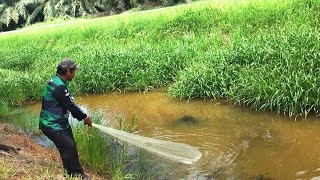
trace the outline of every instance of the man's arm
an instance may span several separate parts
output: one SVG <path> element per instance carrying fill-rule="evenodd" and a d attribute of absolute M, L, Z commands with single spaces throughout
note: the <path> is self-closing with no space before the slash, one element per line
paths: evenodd
<path fill-rule="evenodd" d="M 70 94 L 67 89 L 65 85 L 61 85 L 57 87 L 52 91 L 52 96 L 65 108 L 71 112 L 72 116 L 78 119 L 79 120 L 85 119 L 87 116 L 73 101 L 71 98 Z"/>

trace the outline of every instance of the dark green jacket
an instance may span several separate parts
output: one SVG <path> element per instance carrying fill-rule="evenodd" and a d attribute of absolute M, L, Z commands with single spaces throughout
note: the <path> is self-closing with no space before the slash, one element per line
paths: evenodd
<path fill-rule="evenodd" d="M 87 115 L 77 106 L 75 104 L 67 82 L 65 82 L 56 74 L 48 83 L 44 90 L 44 93 L 42 99 L 42 107 L 39 120 L 39 127 L 41 130 L 52 131 L 58 131 L 70 128 L 70 125 L 68 121 L 69 113 L 73 114 L 71 115 L 79 120 L 84 119 Z"/>

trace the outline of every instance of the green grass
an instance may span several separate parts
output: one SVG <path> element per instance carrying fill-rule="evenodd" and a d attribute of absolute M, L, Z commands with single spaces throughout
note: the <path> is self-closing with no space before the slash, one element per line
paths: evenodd
<path fill-rule="evenodd" d="M 271 110 L 279 113 L 282 112 L 290 116 L 295 115 L 307 115 L 310 111 L 317 113 L 320 107 L 319 102 L 318 79 L 319 75 L 320 41 L 320 33 L 319 29 L 303 26 L 301 27 L 288 27 L 280 28 L 276 27 L 261 31 L 256 36 L 242 39 L 235 43 L 235 47 L 213 54 L 204 56 L 200 61 L 191 65 L 179 73 L 178 80 L 170 88 L 170 92 L 173 96 L 182 98 L 186 97 L 190 99 L 198 97 L 204 98 L 209 97 L 214 99 L 226 97 L 232 102 L 242 105 L 247 105 L 258 110 Z"/>
<path fill-rule="evenodd" d="M 173 97 L 190 99 L 195 98 L 226 98 L 231 103 L 248 106 L 258 110 L 269 110 L 290 115 L 306 115 L 310 112 L 318 114 L 319 104 L 319 83 L 317 83 L 318 72 L 317 67 L 320 49 L 319 40 L 319 24 L 320 0 L 286 0 L 282 1 L 270 0 L 252 0 L 230 1 L 202 1 L 186 5 L 145 12 L 133 13 L 127 13 L 122 15 L 79 21 L 72 24 L 46 29 L 31 30 L 17 33 L 0 35 L 0 77 L 5 80 L 0 82 L 0 97 L 11 105 L 22 104 L 26 101 L 39 99 L 46 81 L 54 74 L 56 65 L 62 58 L 67 57 L 75 59 L 82 67 L 82 71 L 78 73 L 73 85 L 76 93 L 98 93 L 120 89 L 134 91 L 146 91 L 162 86 L 169 86 L 169 92 Z"/>
<path fill-rule="evenodd" d="M 82 124 L 78 124 L 73 128 L 81 162 L 90 167 L 100 174 L 111 177 L 116 180 L 125 179 L 153 179 L 160 176 L 165 177 L 168 172 L 165 164 L 159 164 L 157 160 L 149 156 L 144 152 L 137 148 L 127 143 L 119 141 L 119 140 L 94 128 L 83 128 Z M 131 132 L 135 131 L 136 123 L 135 116 L 131 121 L 131 125 L 124 119 L 119 117 L 117 122 L 118 126 L 117 129 L 124 131 Z M 103 113 L 96 112 L 92 117 L 93 122 L 110 126 L 110 122 L 102 121 L 103 117 Z"/>

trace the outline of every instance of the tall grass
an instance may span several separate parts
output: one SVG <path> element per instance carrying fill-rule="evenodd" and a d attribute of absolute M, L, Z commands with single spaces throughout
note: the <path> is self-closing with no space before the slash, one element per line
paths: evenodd
<path fill-rule="evenodd" d="M 299 114 L 306 115 L 311 111 L 318 114 L 319 107 L 319 90 L 317 77 L 319 77 L 320 39 L 320 29 L 303 26 L 301 27 L 288 27 L 277 29 L 272 29 L 268 32 L 262 32 L 254 39 L 242 41 L 233 53 L 238 54 L 232 57 L 238 60 L 240 69 L 237 72 L 238 79 L 234 81 L 235 83 L 230 90 L 228 96 L 235 102 L 241 104 L 247 104 L 257 109 L 267 110 L 273 110 L 280 113 L 281 111 L 291 116 Z M 250 49 L 256 49 L 251 52 Z"/>
<path fill-rule="evenodd" d="M 232 102 L 242 105 L 248 105 L 258 110 L 269 110 L 278 112 L 282 112 L 290 116 L 295 115 L 306 115 L 311 111 L 317 114 L 320 107 L 319 102 L 318 80 L 319 75 L 320 41 L 320 33 L 319 29 L 306 26 L 296 27 L 290 27 L 270 28 L 268 31 L 264 30 L 253 37 L 246 37 L 234 42 L 234 46 L 227 51 L 223 51 L 207 56 L 200 61 L 191 65 L 179 73 L 179 80 L 174 83 L 170 88 L 170 92 L 173 96 L 190 98 L 203 97 L 217 98 L 226 97 Z"/>
<path fill-rule="evenodd" d="M 317 76 L 317 66 L 311 66 L 317 63 L 319 56 L 319 24 L 320 0 L 286 0 L 282 1 L 270 0 L 265 1 L 255 0 L 231 1 L 205 1 L 154 11 L 128 14 L 82 21 L 68 25 L 49 29 L 32 30 L 15 34 L 0 35 L 0 76 L 4 81 L 0 82 L 0 95 L 4 101 L 14 104 L 21 104 L 27 100 L 40 99 L 42 86 L 55 73 L 55 66 L 62 58 L 67 57 L 75 59 L 82 67 L 82 71 L 78 73 L 74 83 L 77 93 L 98 93 L 117 89 L 146 91 L 160 86 L 169 85 L 169 92 L 172 96 L 180 98 L 226 98 L 232 103 L 251 106 L 256 109 L 277 111 L 292 115 L 305 115 L 311 112 L 318 114 L 319 102 Z M 9 87 L 11 94 L 6 93 Z"/>
<path fill-rule="evenodd" d="M 164 165 L 159 165 L 157 161 L 147 156 L 147 154 L 139 149 L 127 143 L 118 140 L 96 129 L 88 129 L 78 124 L 73 129 L 81 160 L 83 163 L 101 174 L 111 177 L 116 180 L 125 179 L 153 179 L 160 176 L 165 177 L 168 173 Z M 117 118 L 117 129 L 130 132 L 134 131 L 136 126 L 134 116 L 130 124 L 122 118 Z M 103 113 L 96 112 L 93 116 L 92 120 L 96 123 L 103 124 L 110 126 L 110 122 L 102 121 L 103 117 Z"/>

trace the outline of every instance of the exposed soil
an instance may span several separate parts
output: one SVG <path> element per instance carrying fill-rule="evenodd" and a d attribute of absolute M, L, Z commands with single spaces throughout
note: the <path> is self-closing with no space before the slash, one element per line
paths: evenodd
<path fill-rule="evenodd" d="M 0 180 L 15 179 L 13 180 L 28 179 L 60 179 L 58 180 L 71 179 L 64 176 L 62 165 L 58 151 L 54 149 L 44 147 L 35 142 L 35 141 L 22 132 L 14 128 L 12 125 L 8 124 L 0 123 Z M 86 173 L 93 179 L 107 179 L 94 173 L 88 171 L 86 167 L 84 167 Z M 80 179 L 78 178 L 71 178 L 74 179 Z"/>

